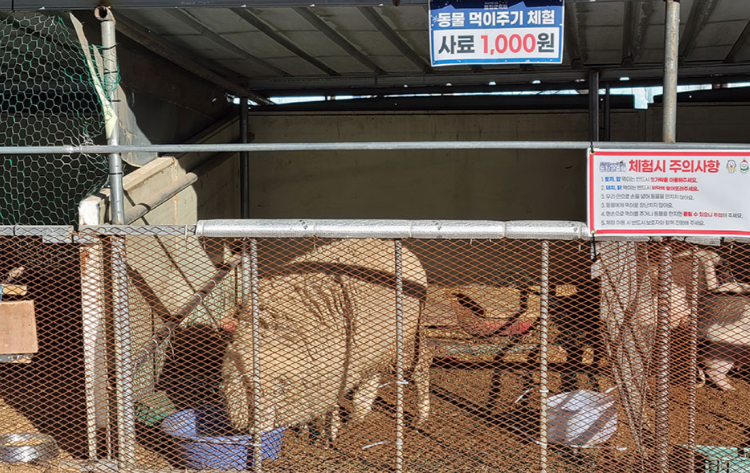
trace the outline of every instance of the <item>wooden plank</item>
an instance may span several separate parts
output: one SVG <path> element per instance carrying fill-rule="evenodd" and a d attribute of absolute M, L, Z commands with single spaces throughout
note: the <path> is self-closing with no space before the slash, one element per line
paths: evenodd
<path fill-rule="evenodd" d="M 27 293 L 27 286 L 23 285 L 4 284 L 2 287 L 2 291 L 4 296 L 25 296 Z"/>
<path fill-rule="evenodd" d="M 0 355 L 23 354 L 38 353 L 38 343 L 35 318 L 34 305 L 33 301 L 20 301 L 16 302 L 0 302 Z"/>

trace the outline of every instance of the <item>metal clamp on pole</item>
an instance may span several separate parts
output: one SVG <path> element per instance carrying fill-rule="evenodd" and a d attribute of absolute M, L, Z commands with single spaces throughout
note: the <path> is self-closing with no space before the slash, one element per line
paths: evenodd
<path fill-rule="evenodd" d="M 104 76 L 102 84 L 106 98 L 110 100 L 108 104 L 103 104 L 104 108 L 105 129 L 109 146 L 119 146 L 119 131 L 117 89 L 119 71 L 117 59 L 116 44 L 116 25 L 114 17 L 109 7 L 102 6 L 95 9 L 95 16 L 101 23 L 103 72 Z M 121 225 L 125 224 L 124 211 L 123 168 L 121 154 L 112 152 L 109 156 L 110 198 L 111 202 L 111 222 L 116 225 Z"/>

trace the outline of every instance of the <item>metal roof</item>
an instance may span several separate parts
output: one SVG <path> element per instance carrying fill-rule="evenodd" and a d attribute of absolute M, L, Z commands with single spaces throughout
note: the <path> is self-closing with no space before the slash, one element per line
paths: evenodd
<path fill-rule="evenodd" d="M 111 0 L 121 32 L 143 43 L 160 44 L 161 48 L 190 59 L 236 84 L 267 94 L 318 92 L 344 93 L 352 87 L 372 89 L 405 87 L 486 86 L 490 83 L 519 85 L 539 81 L 543 84 L 572 83 L 586 78 L 589 69 L 598 69 L 603 82 L 619 81 L 621 77 L 649 81 L 659 80 L 663 75 L 664 5 L 663 0 L 599 1 L 566 1 L 565 53 L 563 66 L 539 66 L 429 67 L 428 3 L 424 0 L 401 0 L 399 5 L 363 0 L 327 0 L 311 3 L 292 0 Z M 750 1 L 724 0 L 681 0 L 680 74 L 681 78 L 740 77 L 750 74 Z M 38 8 L 53 3 L 57 9 L 93 7 L 100 2 L 91 0 L 11 0 L 15 8 Z M 188 5 L 204 5 L 200 8 L 184 8 Z"/>

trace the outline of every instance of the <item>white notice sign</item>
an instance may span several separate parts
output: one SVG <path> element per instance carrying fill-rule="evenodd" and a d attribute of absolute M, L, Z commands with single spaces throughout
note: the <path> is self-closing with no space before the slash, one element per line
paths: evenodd
<path fill-rule="evenodd" d="M 687 236 L 692 235 L 723 236 L 750 236 L 750 151 L 699 151 L 595 150 L 589 155 L 588 178 L 588 224 L 592 234 L 605 235 Z"/>

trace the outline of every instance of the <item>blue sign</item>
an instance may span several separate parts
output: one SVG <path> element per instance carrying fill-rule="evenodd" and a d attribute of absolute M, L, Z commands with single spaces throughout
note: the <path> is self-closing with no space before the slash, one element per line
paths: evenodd
<path fill-rule="evenodd" d="M 430 44 L 432 66 L 522 63 L 536 63 L 561 64 L 563 55 L 564 11 L 563 0 L 430 0 Z"/>

